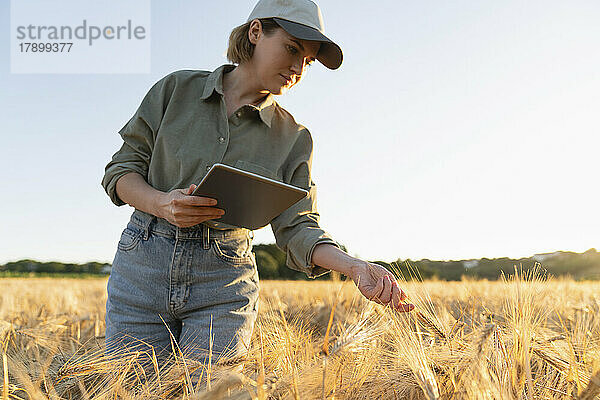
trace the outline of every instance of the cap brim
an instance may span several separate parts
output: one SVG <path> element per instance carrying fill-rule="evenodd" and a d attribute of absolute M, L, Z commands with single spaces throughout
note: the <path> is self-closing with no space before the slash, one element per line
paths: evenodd
<path fill-rule="evenodd" d="M 297 38 L 305 40 L 320 41 L 321 45 L 316 57 L 323 65 L 332 70 L 339 68 L 342 62 L 343 58 L 342 50 L 339 46 L 324 35 L 318 30 L 309 26 L 295 22 L 276 17 L 272 19 L 289 34 Z"/>

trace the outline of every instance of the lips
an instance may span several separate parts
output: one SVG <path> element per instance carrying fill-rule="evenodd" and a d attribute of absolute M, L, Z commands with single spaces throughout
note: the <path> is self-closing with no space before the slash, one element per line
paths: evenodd
<path fill-rule="evenodd" d="M 281 74 L 280 75 L 284 80 L 286 84 L 288 84 L 292 82 L 291 78 L 285 76 Z"/>

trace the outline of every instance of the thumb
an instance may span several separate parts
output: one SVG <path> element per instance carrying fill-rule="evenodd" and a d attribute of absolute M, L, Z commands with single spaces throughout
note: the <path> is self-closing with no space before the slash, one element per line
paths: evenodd
<path fill-rule="evenodd" d="M 195 184 L 191 184 L 189 188 L 188 187 L 187 192 L 186 194 L 190 195 L 196 188 L 196 185 Z"/>
<path fill-rule="evenodd" d="M 415 307 L 415 305 L 413 304 L 406 304 L 402 303 L 397 306 L 396 310 L 400 312 L 408 312 L 412 311 Z"/>

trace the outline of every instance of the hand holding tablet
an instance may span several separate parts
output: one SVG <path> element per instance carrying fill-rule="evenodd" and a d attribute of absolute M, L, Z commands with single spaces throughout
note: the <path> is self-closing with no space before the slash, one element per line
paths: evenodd
<path fill-rule="evenodd" d="M 190 194 L 196 189 L 196 185 L 192 184 L 187 188 L 180 188 L 164 193 L 157 207 L 156 215 L 174 225 L 181 228 L 190 227 L 209 220 L 219 218 L 224 214 L 224 210 L 220 208 L 215 199 L 207 197 L 193 196 Z"/>

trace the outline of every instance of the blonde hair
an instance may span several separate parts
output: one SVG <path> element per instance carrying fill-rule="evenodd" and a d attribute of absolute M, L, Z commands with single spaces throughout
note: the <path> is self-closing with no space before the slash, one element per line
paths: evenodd
<path fill-rule="evenodd" d="M 243 62 L 249 61 L 252 57 L 254 51 L 255 45 L 251 43 L 248 37 L 248 32 L 252 21 L 249 21 L 233 29 L 230 34 L 227 52 L 227 59 L 235 64 L 239 64 Z M 259 20 L 261 24 L 263 33 L 268 36 L 270 35 L 278 29 L 281 29 L 279 25 L 271 18 L 264 18 Z"/>

